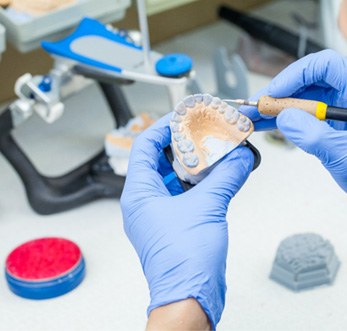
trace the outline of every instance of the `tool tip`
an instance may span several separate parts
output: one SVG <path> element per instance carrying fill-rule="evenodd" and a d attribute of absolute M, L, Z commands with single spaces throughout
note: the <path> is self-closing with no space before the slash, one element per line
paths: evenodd
<path fill-rule="evenodd" d="M 234 103 L 241 104 L 245 104 L 243 103 L 247 100 L 239 99 L 224 99 L 224 101 Z"/>
<path fill-rule="evenodd" d="M 257 106 L 257 101 L 250 101 L 242 99 L 224 99 L 225 102 L 229 102 L 238 104 L 242 105 Z"/>

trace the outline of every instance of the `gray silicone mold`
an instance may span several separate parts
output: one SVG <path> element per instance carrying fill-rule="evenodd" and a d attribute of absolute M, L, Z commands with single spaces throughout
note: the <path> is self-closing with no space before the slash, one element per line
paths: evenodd
<path fill-rule="evenodd" d="M 294 235 L 285 239 L 281 242 L 276 254 L 271 273 L 270 278 L 287 287 L 295 291 L 312 288 L 324 284 L 331 284 L 334 280 L 338 270 L 340 263 L 334 251 L 333 247 L 329 241 L 325 240 L 319 235 L 311 233 Z"/>

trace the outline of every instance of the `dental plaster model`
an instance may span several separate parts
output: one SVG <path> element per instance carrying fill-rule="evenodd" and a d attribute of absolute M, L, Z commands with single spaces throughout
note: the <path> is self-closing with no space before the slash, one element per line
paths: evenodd
<path fill-rule="evenodd" d="M 70 5 L 76 2 L 76 0 L 29 0 L 31 1 L 25 0 L 11 0 L 10 3 L 10 7 L 16 10 L 32 15 L 42 15 L 47 13 L 61 8 L 62 7 Z"/>
<path fill-rule="evenodd" d="M 216 97 L 206 94 L 195 94 L 187 97 L 175 107 L 170 123 L 172 138 L 171 148 L 174 156 L 173 167 L 179 178 L 194 185 L 202 180 L 219 160 L 247 139 L 254 129 L 253 124 L 247 117 L 238 112 L 238 110 Z"/>
<path fill-rule="evenodd" d="M 334 248 L 329 241 L 325 240 L 319 235 L 311 233 L 299 234 L 287 238 L 281 242 L 276 254 L 271 273 L 270 278 L 283 285 L 295 291 L 314 287 L 325 284 L 331 284 L 334 280 L 340 263 L 335 253 Z"/>
<path fill-rule="evenodd" d="M 140 116 L 130 120 L 126 126 L 115 129 L 110 133 L 106 136 L 105 143 L 105 147 L 106 153 L 109 157 L 108 161 L 110 165 L 114 171 L 117 175 L 125 176 L 127 172 L 128 165 L 131 147 L 135 139 L 140 133 L 151 125 L 155 121 L 153 117 L 146 113 L 141 113 Z"/>

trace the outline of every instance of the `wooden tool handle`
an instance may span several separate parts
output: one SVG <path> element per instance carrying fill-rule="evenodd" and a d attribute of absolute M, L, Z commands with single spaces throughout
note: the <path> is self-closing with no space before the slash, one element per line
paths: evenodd
<path fill-rule="evenodd" d="M 317 109 L 318 105 L 318 101 L 298 99 L 294 98 L 274 98 L 267 96 L 263 96 L 259 98 L 258 105 L 258 109 L 261 114 L 272 116 L 277 116 L 283 109 L 288 108 L 297 108 L 305 111 L 315 116 L 316 116 Z"/>

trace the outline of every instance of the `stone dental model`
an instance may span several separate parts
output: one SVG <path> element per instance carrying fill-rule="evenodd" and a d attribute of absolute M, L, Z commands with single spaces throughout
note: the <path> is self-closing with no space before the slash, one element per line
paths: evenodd
<path fill-rule="evenodd" d="M 218 98 L 207 94 L 196 94 L 187 97 L 175 107 L 170 123 L 172 138 L 171 148 L 174 156 L 173 167 L 179 178 L 192 184 L 196 184 L 204 178 L 212 169 L 215 164 L 228 153 L 244 142 L 254 129 L 253 124 L 250 119 L 243 115 L 235 108 Z"/>
<path fill-rule="evenodd" d="M 127 172 L 129 159 L 130 155 L 130 151 L 133 143 L 136 137 L 144 130 L 154 123 L 155 119 L 150 115 L 146 113 L 141 113 L 140 115 L 130 120 L 126 126 L 115 129 L 113 131 L 106 135 L 105 142 L 105 147 L 106 153 L 109 158 L 108 162 L 114 171 L 117 175 L 125 176 Z"/>

